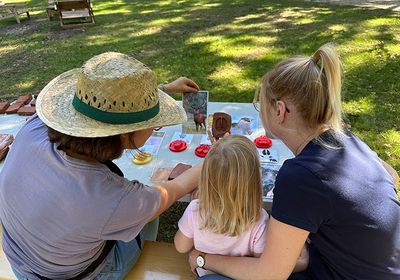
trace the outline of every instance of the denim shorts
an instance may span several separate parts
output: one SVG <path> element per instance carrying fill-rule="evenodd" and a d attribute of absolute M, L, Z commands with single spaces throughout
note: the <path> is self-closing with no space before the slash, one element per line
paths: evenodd
<path fill-rule="evenodd" d="M 124 279 L 136 263 L 141 253 L 141 250 L 135 238 L 133 240 L 129 242 L 117 241 L 114 248 L 111 251 L 107 257 L 106 263 L 102 270 L 95 276 L 89 276 L 84 279 L 105 280 L 119 280 Z M 149 223 L 144 227 L 140 233 L 141 240 L 155 240 L 157 236 L 159 219 L 158 218 L 153 221 Z M 29 280 L 28 278 L 22 275 L 13 269 L 14 273 L 18 280 Z"/>

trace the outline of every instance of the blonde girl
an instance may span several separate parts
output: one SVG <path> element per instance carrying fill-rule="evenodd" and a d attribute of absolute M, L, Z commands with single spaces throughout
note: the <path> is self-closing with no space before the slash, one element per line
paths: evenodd
<path fill-rule="evenodd" d="M 199 198 L 191 201 L 179 222 L 179 229 L 175 237 L 175 247 L 179 252 L 184 253 L 190 251 L 193 247 L 206 253 L 239 256 L 259 256 L 264 248 L 265 234 L 268 217 L 266 212 L 262 208 L 262 194 L 260 165 L 258 155 L 254 144 L 244 136 L 232 135 L 223 138 L 216 142 L 206 157 L 202 168 L 199 185 Z M 207 274 L 205 270 L 198 269 L 199 275 Z"/>
<path fill-rule="evenodd" d="M 274 199 L 271 216 L 268 227 L 265 249 L 260 258 L 236 258 L 207 254 L 204 268 L 235 279 L 317 279 L 341 279 L 366 280 L 371 279 L 394 280 L 400 279 L 400 204 L 397 198 L 394 185 L 398 180 L 397 173 L 388 165 L 379 159 L 376 154 L 363 142 L 350 132 L 343 129 L 341 99 L 341 65 L 339 57 L 332 45 L 323 45 L 311 57 L 295 56 L 279 63 L 263 77 L 259 94 L 260 116 L 267 134 L 280 138 L 294 153 L 295 158 L 285 161 L 277 176 L 274 192 Z M 309 250 L 310 264 L 307 270 L 300 274 L 290 275 L 306 239 L 311 241 Z M 193 249 L 189 259 L 191 266 L 196 267 L 196 257 L 203 253 Z"/>
<path fill-rule="evenodd" d="M 235 256 L 245 256 L 258 257 L 263 252 L 268 216 L 266 212 L 262 207 L 262 189 L 259 156 L 253 143 L 248 138 L 238 135 L 227 136 L 216 142 L 204 161 L 199 184 L 199 198 L 192 201 L 187 208 L 179 223 L 179 229 L 175 237 L 175 247 L 179 252 L 184 253 L 190 251 L 193 247 L 205 253 Z M 198 268 L 197 271 L 200 276 L 209 273 L 205 269 Z"/>

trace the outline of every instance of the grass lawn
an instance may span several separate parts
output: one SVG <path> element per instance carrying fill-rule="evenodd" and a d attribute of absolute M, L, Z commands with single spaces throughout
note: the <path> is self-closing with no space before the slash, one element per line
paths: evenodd
<path fill-rule="evenodd" d="M 107 51 L 116 51 L 131 54 L 146 64 L 158 74 L 159 82 L 169 81 L 181 75 L 185 75 L 195 80 L 202 88 L 210 90 L 210 101 L 251 102 L 254 91 L 262 75 L 281 59 L 296 54 L 310 55 L 321 45 L 328 42 L 335 42 L 344 64 L 344 107 L 347 118 L 354 132 L 377 152 L 379 156 L 400 171 L 400 67 L 400 14 L 385 10 L 337 6 L 299 1 L 279 0 L 222 0 L 218 1 L 196 0 L 148 0 L 136 1 L 122 0 L 110 1 L 94 0 L 94 9 L 97 25 L 92 27 L 62 30 L 57 20 L 48 21 L 43 8 L 33 12 L 31 21 L 23 20 L 19 27 L 14 19 L 0 20 L 0 99 L 9 100 L 19 95 L 35 93 L 57 75 L 72 68 L 80 67 L 84 61 L 96 54 Z M 28 0 L 29 7 L 43 7 L 46 1 Z"/>

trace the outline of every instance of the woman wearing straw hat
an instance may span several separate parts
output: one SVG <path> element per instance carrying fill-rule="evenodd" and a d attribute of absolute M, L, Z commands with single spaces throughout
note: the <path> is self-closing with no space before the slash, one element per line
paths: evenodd
<path fill-rule="evenodd" d="M 145 225 L 157 217 L 178 199 L 195 188 L 200 171 L 199 166 L 190 169 L 174 180 L 150 188 L 137 181 L 128 181 L 112 160 L 120 157 L 124 148 L 132 149 L 141 147 L 150 136 L 154 128 L 182 123 L 185 119 L 185 113 L 170 96 L 157 88 L 155 74 L 141 62 L 121 53 L 105 53 L 94 57 L 85 63 L 81 69 L 75 69 L 62 74 L 54 79 L 41 91 L 36 104 L 38 116 L 31 118 L 18 133 L 1 173 L 0 182 L 0 215 L 3 228 L 3 249 L 18 279 L 122 279 L 127 274 L 138 258 L 144 239 L 155 235 L 157 226 Z M 192 81 L 183 77 L 162 87 L 170 92 L 197 92 L 198 86 Z"/>
<path fill-rule="evenodd" d="M 194 250 L 189 257 L 192 268 L 199 267 L 237 279 L 304 279 L 400 280 L 400 203 L 396 195 L 395 184 L 400 181 L 396 171 L 380 159 L 369 147 L 353 134 L 343 128 L 341 110 L 341 65 L 338 55 L 332 46 L 324 45 L 317 50 L 312 57 L 296 56 L 286 59 L 278 64 L 263 77 L 259 94 L 255 100 L 255 106 L 260 112 L 260 117 L 268 135 L 280 138 L 291 150 L 296 157 L 284 162 L 276 178 L 271 216 L 268 226 L 264 251 L 260 258 L 234 257 L 206 254 Z M 309 268 L 299 274 L 290 275 L 307 239 L 311 240 L 309 248 Z M 222 276 L 207 275 L 201 279 L 228 279 Z"/>

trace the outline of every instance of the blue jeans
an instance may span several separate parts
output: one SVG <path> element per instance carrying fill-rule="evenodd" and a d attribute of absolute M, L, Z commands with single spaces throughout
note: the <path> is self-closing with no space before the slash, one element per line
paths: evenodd
<path fill-rule="evenodd" d="M 107 257 L 106 263 L 102 270 L 93 278 L 90 279 L 99 280 L 119 280 L 123 279 L 129 273 L 132 268 L 136 263 L 141 253 L 141 249 L 138 246 L 137 242 L 134 238 L 133 240 L 129 242 L 117 241 L 115 247 L 111 251 Z M 159 218 L 149 223 L 144 227 L 140 233 L 141 240 L 156 240 L 158 229 Z M 13 269 L 14 273 L 18 280 L 27 280 L 29 279 L 19 273 Z"/>
<path fill-rule="evenodd" d="M 198 280 L 232 280 L 232 279 L 227 277 L 215 274 L 209 274 L 211 275 L 206 275 L 202 277 L 199 277 Z M 296 273 L 292 273 L 288 280 L 306 280 L 311 279 L 307 276 L 306 272 L 298 272 Z"/>
<path fill-rule="evenodd" d="M 232 280 L 232 279 L 221 275 L 215 274 L 211 274 L 207 275 L 197 278 L 199 280 Z"/>

